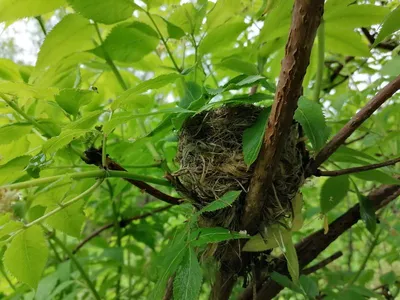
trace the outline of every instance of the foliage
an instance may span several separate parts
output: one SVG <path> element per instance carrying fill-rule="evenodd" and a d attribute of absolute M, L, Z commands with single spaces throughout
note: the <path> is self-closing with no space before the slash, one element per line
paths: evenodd
<path fill-rule="evenodd" d="M 31 19 L 43 33 L 35 66 L 15 59 L 16 54 L 0 50 L 0 292 L 2 299 L 161 299 L 168 285 L 175 299 L 206 299 L 209 295 L 217 265 L 214 256 L 217 245 L 227 245 L 231 240 L 249 240 L 243 251 L 272 251 L 273 257 L 283 253 L 289 264 L 288 274 L 271 273 L 271 278 L 286 288 L 280 295 L 283 300 L 300 295 L 310 299 L 323 295 L 328 299 L 375 297 L 382 300 L 382 285 L 393 295 L 399 292 L 399 263 L 400 223 L 396 215 L 400 207 L 395 201 L 376 215 L 367 194 L 381 184 L 398 184 L 399 165 L 329 178 L 315 177 L 307 179 L 293 205 L 294 215 L 290 231 L 285 224 L 270 228 L 268 238 L 259 234 L 252 238 L 246 233 L 213 226 L 202 227 L 199 217 L 204 213 L 218 213 L 240 200 L 241 191 L 232 191 L 197 211 L 186 198 L 183 204 L 163 208 L 163 203 L 135 186 L 134 181 L 145 181 L 164 194 L 181 197 L 168 180 L 168 175 L 179 168 L 175 159 L 179 130 L 185 119 L 202 111 L 233 104 L 254 104 L 265 108 L 254 125 L 245 131 L 243 137 L 244 160 L 249 167 L 257 160 L 274 97 L 290 25 L 293 1 L 181 1 L 75 0 L 5 0 L 0 2 L 0 21 L 10 28 Z M 364 1 L 328 0 L 325 7 L 323 39 L 316 39 L 294 119 L 302 125 L 308 150 L 312 158 L 339 129 L 387 83 L 399 74 L 399 7 L 395 1 Z M 321 169 L 338 170 L 380 162 L 398 157 L 400 146 L 400 100 L 398 92 L 364 123 L 324 164 Z M 340 249 L 345 255 L 312 275 L 301 274 L 294 243 L 324 226 L 319 217 L 331 221 L 359 202 L 362 221 L 356 224 L 320 255 L 320 261 Z M 99 161 L 94 166 L 83 153 L 91 147 L 101 149 Z M 128 171 L 108 170 L 97 166 L 105 166 L 110 158 Z M 235 299 L 244 289 L 240 283 L 232 291 Z"/>

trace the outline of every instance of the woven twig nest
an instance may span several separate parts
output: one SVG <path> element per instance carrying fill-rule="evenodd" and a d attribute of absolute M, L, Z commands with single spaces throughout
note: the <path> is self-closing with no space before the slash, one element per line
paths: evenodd
<path fill-rule="evenodd" d="M 236 216 L 240 216 L 243 203 L 253 172 L 254 166 L 248 166 L 244 161 L 242 141 L 244 131 L 255 123 L 263 108 L 251 105 L 238 105 L 236 106 L 227 106 L 213 110 L 200 113 L 185 121 L 180 132 L 177 159 L 180 164 L 180 169 L 173 174 L 176 179 L 178 190 L 193 201 L 194 205 L 199 209 L 211 202 L 221 197 L 227 192 L 233 190 L 244 190 L 241 196 L 232 207 L 206 215 L 207 218 L 213 220 L 211 224 L 237 230 L 239 225 Z M 303 181 L 304 162 L 307 155 L 304 144 L 301 139 L 301 129 L 299 124 L 293 123 L 291 131 L 280 156 L 280 162 L 270 189 L 266 190 L 266 200 L 263 209 L 263 223 L 266 225 L 278 222 L 282 217 L 291 215 L 291 202 Z"/>

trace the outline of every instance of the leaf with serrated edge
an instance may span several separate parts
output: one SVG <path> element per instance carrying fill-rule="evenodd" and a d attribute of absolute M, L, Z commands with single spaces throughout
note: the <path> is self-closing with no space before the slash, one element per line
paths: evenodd
<path fill-rule="evenodd" d="M 232 205 L 232 204 L 239 196 L 241 192 L 240 190 L 238 191 L 229 191 L 225 193 L 222 197 L 212 202 L 204 207 L 200 210 L 200 213 L 207 212 L 215 211 Z"/>
<path fill-rule="evenodd" d="M 13 238 L 4 255 L 3 261 L 6 268 L 19 280 L 27 284 L 32 288 L 36 288 L 46 264 L 48 255 L 48 249 L 45 237 L 44 236 L 43 231 L 37 224 L 24 230 Z"/>

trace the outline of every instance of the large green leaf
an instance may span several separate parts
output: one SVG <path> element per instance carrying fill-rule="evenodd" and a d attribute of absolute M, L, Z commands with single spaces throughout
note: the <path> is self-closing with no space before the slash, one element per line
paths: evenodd
<path fill-rule="evenodd" d="M 146 55 L 155 50 L 159 42 L 158 35 L 149 25 L 136 21 L 129 24 L 125 24 L 114 27 L 111 32 L 106 38 L 103 45 L 90 51 L 102 58 L 105 58 L 104 49 L 112 59 L 119 62 L 125 62 L 130 63 L 139 61 Z"/>
<path fill-rule="evenodd" d="M 270 108 L 265 108 L 260 114 L 257 119 L 255 123 L 249 128 L 244 131 L 243 136 L 243 149 L 244 159 L 245 163 L 249 166 L 254 163 L 258 156 L 259 151 L 260 151 L 267 124 L 268 116 L 269 118 Z"/>
<path fill-rule="evenodd" d="M 304 97 L 301 97 L 298 102 L 298 107 L 295 112 L 294 119 L 300 123 L 304 129 L 305 135 L 309 138 L 313 148 L 317 151 L 324 145 L 327 139 L 327 132 L 325 120 L 322 110 L 322 108 L 319 104 Z"/>
<path fill-rule="evenodd" d="M 31 157 L 27 155 L 23 156 L 21 156 L 13 159 L 5 164 L 0 166 L 0 185 L 7 183 L 10 183 L 22 176 L 25 172 L 24 170 L 25 168 L 29 163 Z"/>
<path fill-rule="evenodd" d="M 305 276 L 306 275 L 301 275 L 299 280 L 302 288 L 306 294 L 309 298 L 310 299 L 315 299 L 315 297 L 319 294 L 318 283 L 313 278 Z"/>
<path fill-rule="evenodd" d="M 3 261 L 6 268 L 19 280 L 27 284 L 31 287 L 36 288 L 46 264 L 48 255 L 47 243 L 42 230 L 37 224 L 24 230 L 15 237 L 13 238 L 4 255 Z"/>
<path fill-rule="evenodd" d="M 381 42 L 382 42 L 384 38 L 397 31 L 400 29 L 400 21 L 399 23 L 400 15 L 400 6 L 397 7 L 397 8 L 390 13 L 384 21 L 376 38 L 374 44 L 373 42 L 373 46 L 375 46 Z"/>
<path fill-rule="evenodd" d="M 90 49 L 93 45 L 92 39 L 95 35 L 95 30 L 89 20 L 77 14 L 68 14 L 49 32 L 41 47 L 36 64 L 36 67 L 29 82 L 33 82 L 39 74 L 48 67 L 56 63 L 63 58 L 73 53 Z"/>
<path fill-rule="evenodd" d="M 222 59 L 220 63 L 215 66 L 221 67 L 235 71 L 241 73 L 250 75 L 254 75 L 258 74 L 258 70 L 256 65 L 240 58 L 235 56 L 233 56 Z"/>
<path fill-rule="evenodd" d="M 38 87 L 28 84 L 22 82 L 0 81 L 0 92 L 14 96 L 18 97 L 20 100 L 23 99 L 35 98 L 36 99 L 49 100 L 54 98 L 54 94 L 58 93 L 58 88 L 44 88 Z"/>
<path fill-rule="evenodd" d="M 371 170 L 367 171 L 355 173 L 354 172 L 353 176 L 366 181 L 376 181 L 385 184 L 400 184 L 400 180 L 397 179 L 389 175 L 382 171 L 378 170 Z"/>
<path fill-rule="evenodd" d="M 85 17 L 94 21 L 107 24 L 110 24 L 122 21 L 132 16 L 134 8 L 132 1 L 126 0 L 103 0 L 99 1 L 95 0 L 67 0 L 69 4 L 73 7 L 75 11 L 80 13 Z"/>
<path fill-rule="evenodd" d="M 78 114 L 80 107 L 84 105 L 89 104 L 92 98 L 95 93 L 94 91 L 77 89 L 67 88 L 69 89 L 62 89 L 58 95 L 56 95 L 55 100 L 66 112 L 75 116 Z"/>
<path fill-rule="evenodd" d="M 7 125 L 0 127 L 0 145 L 4 144 L 8 144 L 19 139 L 25 135 L 26 135 L 31 131 L 32 127 L 30 124 L 22 124 L 17 123 L 13 124 Z"/>
<path fill-rule="evenodd" d="M 202 271 L 195 252 L 191 246 L 185 256 L 179 268 L 176 273 L 174 281 L 173 289 L 174 299 L 190 300 L 194 300 L 198 299 L 202 282 Z"/>
<path fill-rule="evenodd" d="M 65 3 L 65 0 L 2 0 L 0 3 L 0 22 L 9 21 L 14 21 L 26 17 L 30 17 L 37 16 L 51 11 L 61 6 Z"/>
<path fill-rule="evenodd" d="M 19 71 L 19 66 L 15 63 L 12 61 L 8 59 L 0 58 L 0 79 L 7 80 L 14 82 L 20 82 L 24 81 Z"/>
<path fill-rule="evenodd" d="M 324 183 L 321 189 L 320 196 L 320 203 L 321 211 L 324 215 L 327 213 L 339 204 L 344 198 L 347 194 L 349 189 L 349 178 L 346 174 L 341 176 L 333 177 L 327 179 Z"/>
<path fill-rule="evenodd" d="M 44 144 L 42 149 L 45 154 L 53 154 L 57 152 L 59 150 L 63 148 L 73 141 L 73 140 L 82 136 L 88 132 L 90 130 L 82 129 L 66 129 L 58 136 L 57 137 L 53 137 L 50 139 Z"/>
<path fill-rule="evenodd" d="M 326 48 L 329 52 L 350 56 L 368 57 L 370 56 L 370 52 L 368 44 L 362 39 L 361 35 L 346 27 L 342 27 L 337 24 L 333 24 L 330 26 L 325 26 Z"/>
<path fill-rule="evenodd" d="M 238 198 L 241 192 L 240 190 L 238 191 L 229 191 L 225 193 L 222 197 L 214 201 L 202 208 L 199 212 L 199 213 L 210 212 L 222 209 L 226 207 L 231 206 L 234 201 Z"/>

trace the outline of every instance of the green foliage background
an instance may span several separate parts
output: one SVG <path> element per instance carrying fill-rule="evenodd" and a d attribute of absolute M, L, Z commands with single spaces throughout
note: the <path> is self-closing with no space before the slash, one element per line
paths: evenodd
<path fill-rule="evenodd" d="M 112 158 L 128 170 L 126 177 L 145 181 L 170 195 L 178 195 L 163 176 L 180 168 L 175 160 L 178 130 L 187 116 L 228 103 L 257 103 L 268 108 L 272 103 L 290 24 L 293 1 L 261 0 L 248 1 L 228 0 L 190 2 L 149 0 L 140 1 L 120 0 L 1 0 L 0 5 L 0 22 L 7 26 L 23 18 L 36 18 L 38 29 L 42 27 L 40 48 L 35 65 L 27 65 L 14 59 L 12 40 L 1 40 L 0 61 L 0 235 L 0 294 L 3 299 L 156 299 L 162 298 L 169 276 L 176 274 L 173 289 L 175 299 L 207 299 L 216 263 L 201 256 L 207 245 L 232 239 L 247 237 L 245 233 L 234 233 L 222 228 L 198 229 L 193 208 L 188 202 L 122 225 L 119 221 L 149 213 L 166 205 L 160 201 L 145 194 L 121 178 L 121 172 L 105 171 L 81 161 L 82 153 L 92 145 L 103 148 Z M 304 84 L 304 93 L 295 116 L 304 128 L 311 155 L 321 148 L 382 86 L 399 74 L 399 7 L 397 1 L 366 1 L 330 0 L 325 4 L 324 27 L 315 42 Z M 313 298 L 320 292 L 330 299 L 362 299 L 366 296 L 383 299 L 376 288 L 384 283 L 394 295 L 399 293 L 399 252 L 400 240 L 399 203 L 394 201 L 379 214 L 380 224 L 359 222 L 320 255 L 320 260 L 339 250 L 345 253 L 342 257 L 310 276 L 302 276 L 297 286 L 284 290 L 280 295 L 281 299 Z M 300 231 L 292 234 L 296 242 L 323 226 L 323 218 L 332 221 L 380 184 L 398 184 L 399 165 L 360 173 L 329 178 L 310 178 L 302 189 L 304 226 Z M 400 94 L 396 94 L 349 139 L 351 143 L 341 147 L 323 167 L 332 170 L 374 163 L 398 157 L 400 145 Z M 253 163 L 258 154 L 265 122 L 259 122 L 246 134 L 244 147 L 246 163 Z M 235 201 L 238 192 L 231 192 L 207 207 L 208 211 L 220 209 Z M 104 225 L 110 226 L 74 253 L 78 243 Z M 360 30 L 362 26 L 377 33 L 374 48 Z M 380 42 L 393 45 L 392 50 L 382 49 Z M 243 289 L 239 284 L 231 297 L 236 297 Z M 249 95 L 250 88 L 258 85 L 257 93 Z M 339 76 L 334 76 L 337 66 L 342 66 Z M 273 278 L 280 282 L 288 280 L 277 275 Z"/>

